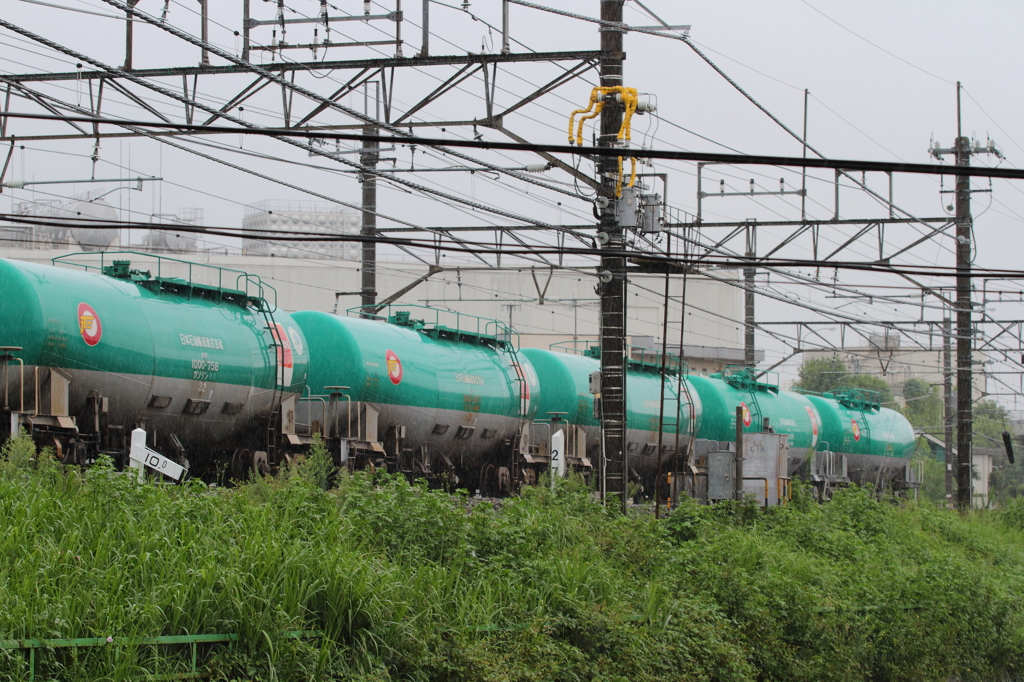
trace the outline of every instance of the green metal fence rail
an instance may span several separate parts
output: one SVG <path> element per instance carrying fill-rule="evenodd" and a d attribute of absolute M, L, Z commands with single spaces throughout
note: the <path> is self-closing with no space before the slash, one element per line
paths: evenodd
<path fill-rule="evenodd" d="M 30 681 L 35 679 L 36 650 L 41 649 L 81 648 L 98 647 L 161 645 L 190 645 L 191 653 L 191 672 L 149 676 L 149 680 L 167 680 L 202 679 L 209 675 L 199 671 L 197 665 L 197 648 L 199 644 L 233 644 L 239 640 L 238 633 L 222 633 L 217 634 L 176 635 L 149 637 L 105 637 L 54 639 L 0 639 L 0 650 L 24 650 L 28 653 Z M 315 639 L 323 636 L 322 631 L 288 631 L 283 633 L 284 637 L 290 639 Z"/>

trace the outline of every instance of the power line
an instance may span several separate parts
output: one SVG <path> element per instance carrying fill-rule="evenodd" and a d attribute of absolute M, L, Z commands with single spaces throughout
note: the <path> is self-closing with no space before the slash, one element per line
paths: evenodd
<path fill-rule="evenodd" d="M 893 274 L 918 274 L 922 271 L 949 276 L 965 276 L 958 268 L 930 265 L 915 266 L 911 265 L 894 266 L 876 262 L 830 261 L 734 256 L 718 259 L 697 258 L 622 249 L 541 246 L 521 249 L 503 247 L 502 254 L 519 255 L 558 254 L 641 259 L 645 262 L 684 266 L 697 264 L 724 268 L 745 266 L 810 267 L 826 265 L 830 268 L 857 270 Z M 483 254 L 494 254 L 493 246 L 481 241 L 454 240 L 451 246 L 434 240 L 358 235 L 325 235 L 321 233 L 287 230 L 175 225 L 172 230 L 262 240 L 285 236 L 290 241 L 325 242 L 347 241 L 402 245 L 433 250 Z M 55 220 L 0 213 L 0 218 L 19 224 L 66 227 L 70 222 L 99 229 L 153 229 L 155 224 L 68 217 Z M 1024 278 L 1024 270 L 983 269 L 975 267 L 970 273 L 970 277 L 1011 278 Z"/>
<path fill-rule="evenodd" d="M 372 135 L 338 132 L 310 132 L 277 128 L 255 128 L 203 125 L 101 118 L 92 116 L 61 116 L 15 112 L 0 112 L 0 117 L 24 118 L 73 122 L 181 130 L 196 133 L 224 133 L 311 139 L 324 139 L 442 147 L 446 146 L 521 151 L 543 152 L 596 157 L 633 157 L 705 162 L 735 165 L 766 165 L 834 169 L 844 171 L 866 171 L 936 175 L 950 175 L 955 172 L 949 167 L 936 164 L 914 164 L 859 160 L 735 154 L 723 154 L 707 152 L 682 152 L 665 150 L 598 147 L 489 141 L 485 140 L 450 140 L 412 136 Z M 1024 179 L 1024 170 L 973 166 L 955 170 L 957 175 L 1014 179 Z"/>
<path fill-rule="evenodd" d="M 802 3 L 826 19 L 863 41 L 894 58 L 915 69 L 923 73 L 953 86 L 954 82 L 933 73 L 919 66 L 914 64 L 860 35 L 826 14 L 812 5 L 806 0 L 801 0 Z"/>

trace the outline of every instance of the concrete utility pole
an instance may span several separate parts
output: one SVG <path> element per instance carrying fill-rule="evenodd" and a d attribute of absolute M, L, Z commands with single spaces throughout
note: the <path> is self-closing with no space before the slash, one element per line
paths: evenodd
<path fill-rule="evenodd" d="M 957 364 L 957 442 L 958 458 L 957 481 L 957 506 L 962 512 L 970 508 L 972 495 L 972 466 L 973 394 L 973 360 L 972 347 L 973 334 L 970 268 L 972 257 L 972 219 L 970 205 L 970 182 L 968 176 L 958 175 L 956 179 L 956 258 L 957 276 L 956 280 L 957 334 L 956 352 Z M 960 134 L 960 85 L 958 81 L 957 88 L 958 118 L 958 135 L 955 147 L 956 166 L 970 166 L 970 141 Z"/>
<path fill-rule="evenodd" d="M 755 292 L 754 294 L 756 269 L 751 266 L 744 268 L 745 291 L 744 300 L 744 339 L 745 357 L 744 362 L 746 367 L 754 367 L 756 363 L 755 350 Z M 756 258 L 756 227 L 752 225 L 746 229 L 746 256 L 751 259 Z"/>
<path fill-rule="evenodd" d="M 602 256 L 600 268 L 602 276 L 599 290 L 601 310 L 601 423 L 605 457 L 605 491 L 620 494 L 623 514 L 626 510 L 628 487 L 628 467 L 625 437 L 626 417 L 625 404 L 627 351 L 626 344 L 626 304 L 627 284 L 624 258 L 620 256 Z M 623 86 L 623 0 L 600 0 L 600 17 L 605 23 L 600 26 L 601 55 L 600 60 L 601 85 L 605 87 Z M 616 188 L 619 168 L 616 157 L 602 157 L 598 164 L 601 186 L 600 196 L 607 202 L 602 211 L 598 230 L 607 235 L 606 248 L 617 252 L 625 248 L 624 230 L 618 222 Z M 623 121 L 624 109 L 614 98 L 608 97 L 601 112 L 599 147 L 614 147 L 617 143 L 617 137 Z"/>
<path fill-rule="evenodd" d="M 957 175 L 955 191 L 956 251 L 956 302 L 957 445 L 958 457 L 956 477 L 957 481 L 957 508 L 962 511 L 969 510 L 972 500 L 972 449 L 973 409 L 973 314 L 971 273 L 973 229 L 970 202 L 970 181 L 968 175 Z M 944 154 L 954 154 L 957 167 L 969 167 L 972 154 L 991 153 L 1001 158 L 1002 154 L 990 140 L 986 147 L 975 146 L 970 139 L 961 135 L 960 81 L 957 85 L 957 139 L 952 149 L 943 149 L 935 145 L 928 151 L 939 160 Z"/>
<path fill-rule="evenodd" d="M 126 54 L 123 69 L 130 72 L 133 68 L 133 27 L 134 23 L 133 18 L 130 13 L 126 13 L 126 38 L 125 42 L 126 48 Z M 140 0 L 127 0 L 128 6 L 134 8 Z"/>
<path fill-rule="evenodd" d="M 371 306 L 376 303 L 376 243 L 371 239 L 377 235 L 376 225 L 377 207 L 377 178 L 375 173 L 362 173 L 362 221 L 360 234 L 366 239 L 362 242 L 361 273 L 361 306 Z M 370 170 L 375 170 L 379 159 L 379 142 L 364 140 L 360 156 L 360 163 Z M 367 125 L 362 129 L 365 135 L 379 135 L 377 126 Z"/>
<path fill-rule="evenodd" d="M 945 470 L 945 492 L 947 506 L 952 507 L 953 503 L 954 463 L 953 408 L 952 373 L 952 351 L 951 347 L 952 321 L 947 317 L 943 322 L 943 418 L 944 430 Z"/>

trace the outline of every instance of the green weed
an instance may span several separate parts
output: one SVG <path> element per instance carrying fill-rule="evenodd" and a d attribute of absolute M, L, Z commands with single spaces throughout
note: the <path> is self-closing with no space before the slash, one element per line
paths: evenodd
<path fill-rule="evenodd" d="M 816 504 L 802 488 L 789 506 L 767 510 L 735 503 L 704 507 L 685 499 L 661 521 L 644 514 L 626 518 L 601 506 L 580 479 L 530 488 L 496 508 L 383 473 L 335 473 L 326 452 L 315 451 L 284 477 L 258 480 L 230 489 L 210 489 L 196 481 L 177 486 L 137 482 L 104 461 L 80 475 L 37 453 L 28 438 L 17 438 L 0 450 L 0 638 L 127 637 L 238 632 L 235 645 L 200 645 L 200 669 L 214 680 L 538 680 L 970 680 L 1013 679 L 1024 660 L 1024 553 L 1020 507 L 963 516 L 928 505 L 878 499 L 866 490 L 842 490 L 830 504 Z M 189 671 L 189 647 L 117 646 L 38 651 L 37 680 L 134 680 Z M 29 679 L 26 658 L 20 651 L 0 651 L 0 681 Z M 289 631 L 317 631 L 315 638 L 287 636 Z"/>

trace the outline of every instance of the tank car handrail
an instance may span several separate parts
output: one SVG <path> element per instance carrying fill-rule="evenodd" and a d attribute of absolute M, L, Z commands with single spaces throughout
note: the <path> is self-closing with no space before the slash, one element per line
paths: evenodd
<path fill-rule="evenodd" d="M 549 350 L 557 349 L 567 353 L 570 351 L 581 355 L 586 353 L 586 347 L 582 350 L 578 349 L 579 344 L 591 344 L 591 341 L 582 339 L 574 339 L 570 340 L 549 344 Z M 569 347 L 570 343 L 573 347 Z"/>
<path fill-rule="evenodd" d="M 600 346 L 589 340 L 581 339 L 576 339 L 549 344 L 548 349 L 553 351 L 555 350 L 600 359 Z M 642 359 L 638 360 L 632 357 L 632 349 L 638 349 L 651 352 L 660 357 L 660 351 L 648 347 L 631 344 L 625 344 L 629 353 L 628 362 L 633 369 L 644 369 L 660 373 L 661 369 L 660 359 L 649 362 Z M 675 361 L 675 366 L 665 366 L 665 373 L 675 375 L 680 372 L 685 376 L 689 376 L 689 365 L 677 353 L 665 353 L 666 358 Z M 580 344 L 584 344 L 584 350 L 579 349 Z"/>
<path fill-rule="evenodd" d="M 8 347 L 0 349 L 4 354 L 0 356 L 4 361 L 4 409 L 10 411 L 9 388 L 9 363 L 13 360 L 19 362 L 20 390 L 20 414 L 25 412 L 24 370 L 25 366 L 23 360 L 10 354 L 22 350 L 20 347 Z"/>
<path fill-rule="evenodd" d="M 753 391 L 769 392 L 777 394 L 781 391 L 777 372 L 766 371 L 757 376 L 755 368 L 731 364 L 725 366 L 721 372 L 713 374 L 711 378 L 717 378 L 730 384 L 737 388 Z M 773 384 L 768 381 L 761 381 L 760 378 L 769 375 L 773 375 L 777 378 Z"/>
<path fill-rule="evenodd" d="M 136 256 L 147 259 L 156 259 L 156 274 L 154 278 L 147 270 L 147 279 L 135 283 L 170 281 L 163 273 L 164 263 L 173 263 L 186 266 L 187 278 L 184 282 L 190 288 L 213 288 L 223 293 L 242 294 L 246 297 L 246 304 L 252 305 L 258 309 L 266 308 L 270 312 L 277 312 L 277 292 L 272 286 L 264 282 L 260 276 L 237 269 L 166 256 L 129 250 L 86 252 L 69 253 L 51 258 L 51 265 L 67 265 L 81 268 L 88 272 L 94 270 L 102 273 L 106 272 L 108 256 Z M 192 268 L 203 268 L 216 271 L 216 284 L 206 284 L 196 281 Z M 99 255 L 99 265 L 71 260 L 77 257 L 86 256 L 94 259 Z M 231 290 L 225 280 L 225 272 L 235 275 L 235 288 Z M 257 286 L 258 295 L 249 295 L 249 283 Z M 265 295 L 265 289 L 271 290 L 275 296 L 272 304 Z M 244 289 L 239 286 L 243 277 L 247 283 Z"/>
<path fill-rule="evenodd" d="M 497 319 L 472 315 L 451 310 L 415 304 L 389 303 L 385 305 L 378 304 L 354 306 L 345 310 L 347 316 L 358 316 L 380 321 L 388 322 L 402 312 L 407 312 L 411 309 L 428 311 L 433 314 L 433 321 L 428 321 L 429 317 L 422 320 L 415 320 L 410 317 L 410 322 L 419 324 L 409 326 L 419 329 L 439 329 L 471 334 L 481 337 L 492 338 L 496 341 L 511 345 L 519 346 L 519 334 L 507 324 Z M 440 318 L 442 314 L 455 317 L 455 328 L 441 324 Z M 463 318 L 471 322 L 467 326 L 462 324 Z M 475 322 L 475 329 L 470 325 Z M 386 314 L 380 313 L 386 309 Z"/>
<path fill-rule="evenodd" d="M 310 395 L 307 397 L 299 397 L 297 402 L 301 403 L 306 402 L 311 403 L 318 402 L 322 404 L 321 418 L 321 429 L 327 418 L 327 404 L 326 396 L 316 396 Z M 310 427 L 309 428 L 310 434 L 312 437 L 312 411 L 310 414 L 310 424 L 302 424 L 299 422 L 295 423 Z M 309 390 L 307 386 L 305 390 Z"/>

